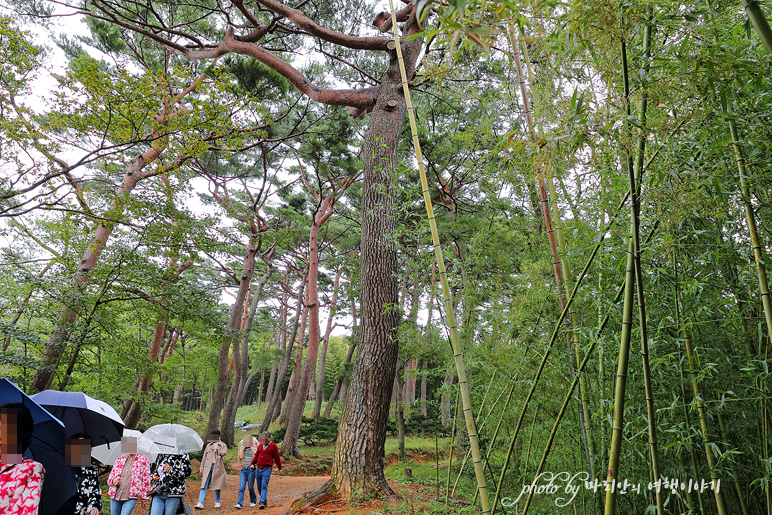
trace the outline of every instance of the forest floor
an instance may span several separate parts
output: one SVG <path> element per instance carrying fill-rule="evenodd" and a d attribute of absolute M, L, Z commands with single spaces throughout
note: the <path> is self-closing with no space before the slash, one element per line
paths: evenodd
<path fill-rule="evenodd" d="M 274 472 L 270 480 L 268 492 L 268 504 L 266 509 L 258 512 L 267 515 L 278 515 L 289 509 L 292 503 L 306 493 L 313 491 L 319 488 L 328 480 L 330 476 L 312 476 L 308 477 L 281 475 Z M 214 492 L 210 490 L 207 494 L 203 510 L 194 510 L 203 515 L 234 515 L 238 513 L 253 512 L 257 513 L 258 507 L 249 507 L 249 492 L 245 492 L 244 510 L 234 508 L 238 496 L 239 476 L 228 475 L 228 487 L 222 492 L 221 509 L 214 509 Z M 186 500 L 192 508 L 197 501 L 201 481 L 189 480 L 187 484 Z"/>
<path fill-rule="evenodd" d="M 249 493 L 245 490 L 245 503 L 242 509 L 234 508 L 238 496 L 239 476 L 236 463 L 231 463 L 227 480 L 228 486 L 222 493 L 220 509 L 214 508 L 214 492 L 210 490 L 207 494 L 203 509 L 193 511 L 202 515 L 234 515 L 238 513 L 253 512 L 268 515 L 278 515 L 290 513 L 294 515 L 322 515 L 326 514 L 343 515 L 364 515 L 386 513 L 401 514 L 438 513 L 436 503 L 436 488 L 423 481 L 399 480 L 395 476 L 404 477 L 404 466 L 416 468 L 428 465 L 425 455 L 418 453 L 412 456 L 412 460 L 398 464 L 395 456 L 391 456 L 386 461 L 389 484 L 396 494 L 395 498 L 386 500 L 374 499 L 363 499 L 337 502 L 331 501 L 315 508 L 303 508 L 304 503 L 295 504 L 293 512 L 289 511 L 293 504 L 306 494 L 318 490 L 329 478 L 329 465 L 332 457 L 326 453 L 319 456 L 307 455 L 305 459 L 285 461 L 282 475 L 278 474 L 275 468 L 269 483 L 267 508 L 263 510 L 249 506 Z M 195 475 L 187 483 L 186 501 L 192 508 L 197 501 L 201 482 Z M 447 513 L 458 513 L 459 503 L 454 504 Z M 196 471 L 199 465 L 197 460 L 192 460 L 193 467 Z"/>
<path fill-rule="evenodd" d="M 306 494 L 318 489 L 328 480 L 330 476 L 292 476 L 273 474 L 270 481 L 267 508 L 259 511 L 257 506 L 250 508 L 248 492 L 245 492 L 245 504 L 243 509 L 234 508 L 238 493 L 238 476 L 228 476 L 228 487 L 222 494 L 220 509 L 214 508 L 214 496 L 212 491 L 208 491 L 203 510 L 193 510 L 200 515 L 232 515 L 250 513 L 269 515 L 277 515 L 288 514 L 294 502 Z M 416 485 L 406 485 L 390 479 L 389 484 L 397 494 L 397 498 L 390 500 L 371 499 L 354 502 L 339 502 L 331 501 L 315 508 L 303 508 L 302 502 L 291 514 L 296 515 L 372 515 L 384 513 L 401 514 L 418 514 L 432 511 L 427 497 L 432 489 Z M 189 480 L 186 497 L 188 503 L 192 508 L 197 500 L 201 481 Z M 456 511 L 452 507 L 450 513 Z"/>

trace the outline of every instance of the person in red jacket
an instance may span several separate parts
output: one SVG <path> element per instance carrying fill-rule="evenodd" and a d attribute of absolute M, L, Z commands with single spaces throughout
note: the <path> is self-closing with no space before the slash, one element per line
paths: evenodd
<path fill-rule="evenodd" d="M 260 500 L 259 509 L 265 509 L 267 502 L 267 490 L 274 462 L 276 463 L 279 473 L 283 470 L 277 445 L 270 440 L 270 433 L 259 433 L 258 438 L 259 444 L 249 467 L 256 471 L 255 476 L 256 482 L 259 492 Z"/>

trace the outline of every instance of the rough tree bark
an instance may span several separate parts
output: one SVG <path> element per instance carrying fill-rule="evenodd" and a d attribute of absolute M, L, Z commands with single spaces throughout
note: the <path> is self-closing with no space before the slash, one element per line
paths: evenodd
<path fill-rule="evenodd" d="M 401 316 L 395 309 L 398 302 L 398 284 L 394 273 L 397 269 L 397 251 L 390 239 L 397 226 L 394 208 L 394 175 L 397 164 L 396 149 L 406 113 L 406 102 L 401 90 L 400 70 L 396 56 L 392 54 L 388 70 L 383 77 L 365 138 L 363 156 L 365 181 L 362 200 L 361 275 L 361 338 L 348 395 L 339 426 L 339 433 L 328 490 L 348 499 L 355 492 L 385 496 L 394 495 L 383 473 L 383 460 L 390 395 L 395 373 L 398 350 L 396 330 Z M 402 44 L 404 61 L 408 77 L 413 76 L 422 40 L 418 38 Z M 403 30 L 405 37 L 420 32 L 415 12 L 412 8 Z"/>

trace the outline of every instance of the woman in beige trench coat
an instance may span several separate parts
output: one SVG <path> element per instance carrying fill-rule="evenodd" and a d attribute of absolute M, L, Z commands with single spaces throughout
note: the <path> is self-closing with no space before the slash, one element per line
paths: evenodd
<path fill-rule="evenodd" d="M 202 482 L 198 502 L 194 507 L 198 509 L 203 509 L 203 505 L 207 491 L 210 487 L 215 490 L 215 508 L 219 508 L 221 499 L 221 490 L 226 489 L 226 471 L 223 458 L 227 452 L 227 446 L 220 439 L 220 434 L 219 430 L 215 430 L 207 437 L 207 444 L 203 453 L 200 471 L 202 474 Z"/>

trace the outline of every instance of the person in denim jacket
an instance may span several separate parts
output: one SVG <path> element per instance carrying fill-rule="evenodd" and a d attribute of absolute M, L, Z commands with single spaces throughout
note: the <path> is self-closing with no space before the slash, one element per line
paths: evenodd
<path fill-rule="evenodd" d="M 258 499 L 255 489 L 255 471 L 251 469 L 250 465 L 258 446 L 258 442 L 254 435 L 247 435 L 239 442 L 238 451 L 238 458 L 242 463 L 240 475 L 240 484 L 237 504 L 233 507 L 240 510 L 243 506 L 245 491 L 245 487 L 248 487 L 250 499 L 250 506 L 254 507 L 257 503 Z"/>

